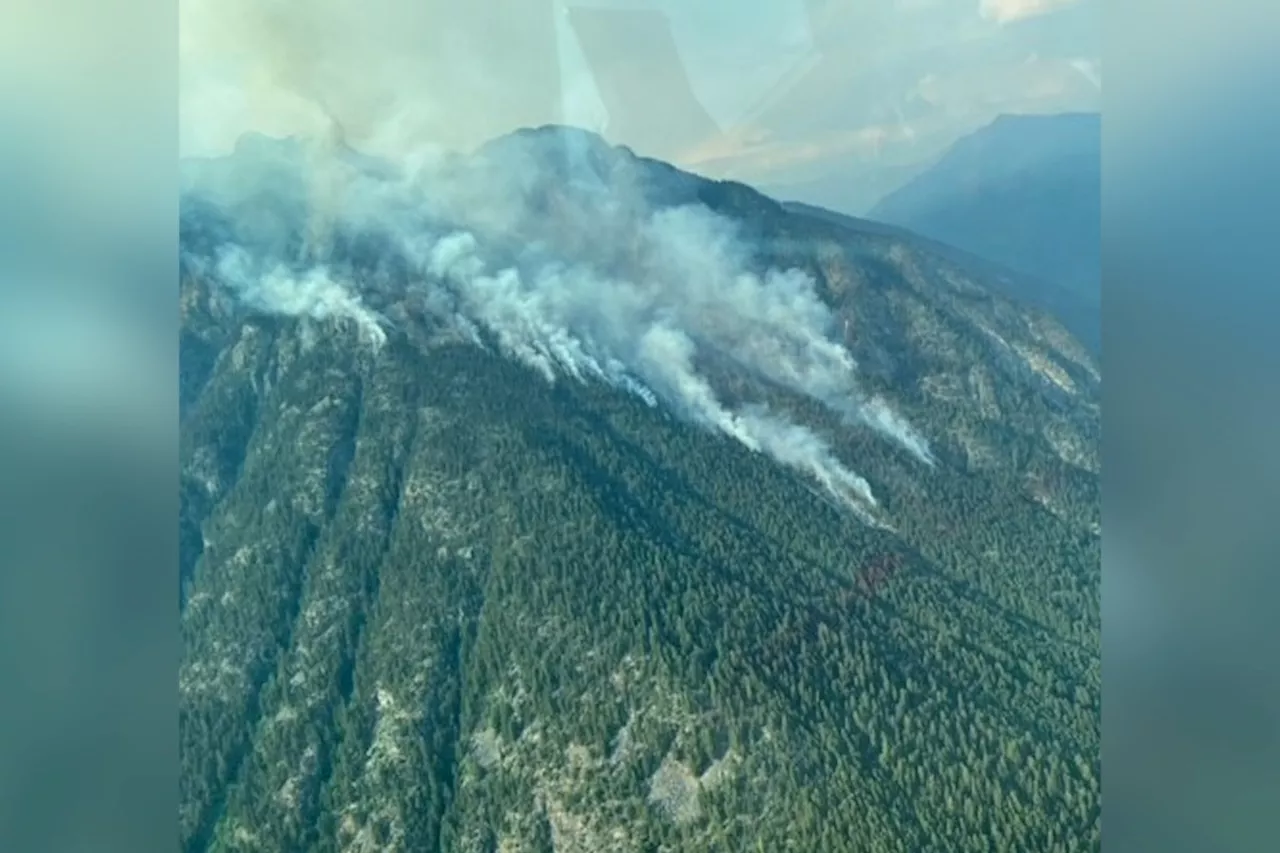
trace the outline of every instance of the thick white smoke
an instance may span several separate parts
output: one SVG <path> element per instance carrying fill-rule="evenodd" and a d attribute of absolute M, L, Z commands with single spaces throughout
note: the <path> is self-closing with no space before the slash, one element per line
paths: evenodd
<path fill-rule="evenodd" d="M 339 228 L 382 235 L 410 267 L 410 287 L 425 295 L 427 308 L 465 331 L 479 329 L 502 350 L 553 382 L 559 377 L 606 382 L 727 436 L 815 479 L 840 502 L 865 516 L 877 503 L 868 482 L 837 459 L 829 444 L 812 430 L 760 405 L 731 405 L 722 400 L 705 367 L 713 362 L 818 401 L 847 422 L 870 426 L 929 465 L 933 460 L 927 443 L 881 399 L 867 400 L 859 389 L 852 355 L 828 335 L 835 321 L 809 276 L 798 270 L 753 270 L 752 256 L 735 223 L 698 203 L 649 209 L 632 162 L 606 186 L 584 158 L 559 165 L 570 174 L 537 174 L 550 167 L 521 149 L 516 186 L 508 174 L 487 172 L 461 180 L 419 174 L 399 180 L 362 176 L 358 168 L 345 168 Z M 349 275 L 345 281 L 323 262 L 298 276 L 284 266 L 264 266 L 238 248 L 223 255 L 218 274 L 248 305 L 270 313 L 351 320 L 375 346 L 385 341 L 384 321 L 365 303 Z M 540 180 L 554 195 L 568 183 L 588 187 L 590 203 L 568 196 L 548 202 Z"/>
<path fill-rule="evenodd" d="M 315 266 L 299 276 L 280 264 L 265 265 L 253 259 L 242 247 L 230 246 L 223 251 L 217 265 L 217 273 L 222 283 L 231 289 L 244 305 L 267 314 L 308 318 L 316 320 L 344 319 L 354 322 L 361 336 L 375 348 L 379 348 L 387 341 L 381 318 L 363 303 L 359 295 L 332 276 L 325 266 Z"/>
<path fill-rule="evenodd" d="M 894 439 L 920 460 L 930 465 L 934 464 L 934 457 L 927 441 L 901 416 L 892 410 L 883 399 L 873 398 L 862 405 L 856 414 L 860 420 L 889 437 Z"/>
<path fill-rule="evenodd" d="M 865 401 L 855 382 L 855 362 L 848 350 L 827 336 L 835 323 L 829 309 L 817 295 L 813 280 L 800 270 L 769 270 L 763 278 L 744 272 L 747 265 L 744 243 L 737 239 L 733 223 L 702 208 L 688 207 L 660 211 L 652 219 L 654 242 L 665 249 L 658 256 L 671 273 L 665 280 L 676 284 L 664 295 L 681 309 L 680 323 L 750 370 L 796 392 L 818 400 L 850 421 L 859 421 L 893 439 L 927 465 L 934 461 L 926 440 L 882 400 Z"/>
<path fill-rule="evenodd" d="M 827 444 L 811 430 L 756 407 L 736 412 L 723 405 L 710 383 L 694 366 L 699 340 L 715 347 L 720 326 L 745 333 L 733 299 L 739 290 L 751 292 L 765 305 L 764 283 L 751 284 L 749 275 L 733 276 L 699 258 L 701 270 L 686 270 L 685 291 L 696 299 L 680 298 L 671 287 L 647 287 L 623 280 L 605 280 L 579 267 L 549 267 L 525 277 L 511 267 L 489 273 L 472 235 L 455 233 L 438 241 L 422 259 L 425 271 L 454 287 L 459 314 L 488 328 L 504 349 L 553 381 L 560 372 L 581 380 L 592 376 L 632 390 L 651 401 L 661 399 L 684 416 L 736 439 L 749 448 L 812 476 L 846 505 L 876 504 L 868 483 L 838 461 Z M 720 289 L 717 279 L 727 276 L 738 288 Z M 770 328 L 757 328 L 756 335 L 768 336 Z M 774 315 L 775 324 L 781 326 L 786 318 Z M 704 322 L 687 322 L 702 315 Z"/>

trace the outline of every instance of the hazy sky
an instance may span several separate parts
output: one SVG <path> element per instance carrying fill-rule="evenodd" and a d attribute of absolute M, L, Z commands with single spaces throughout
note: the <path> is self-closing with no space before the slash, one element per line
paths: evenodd
<path fill-rule="evenodd" d="M 517 126 L 561 121 L 600 130 L 611 140 L 707 174 L 773 187 L 843 184 L 850 194 L 931 157 L 952 141 L 1004 112 L 1051 112 L 1098 109 L 1100 101 L 1100 0 L 472 0 L 182 0 L 183 146 L 186 154 L 224 151 L 245 128 L 275 133 L 315 131 L 330 115 L 341 123 L 350 142 L 372 148 L 408 149 L 426 142 L 464 150 Z"/>

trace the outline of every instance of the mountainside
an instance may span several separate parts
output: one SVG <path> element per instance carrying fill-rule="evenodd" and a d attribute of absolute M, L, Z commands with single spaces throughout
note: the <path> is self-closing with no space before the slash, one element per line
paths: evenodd
<path fill-rule="evenodd" d="M 233 157 L 192 167 L 182 217 L 181 849 L 188 851 L 741 851 L 1097 850 L 1100 844 L 1099 371 L 1091 356 L 1054 320 L 1005 300 L 956 265 L 913 244 L 797 214 L 740 184 L 708 182 L 570 130 L 521 131 L 414 175 L 343 151 L 251 138 Z"/>
<path fill-rule="evenodd" d="M 1044 116 L 1001 116 L 988 126 L 956 142 L 937 163 L 877 203 L 867 217 L 903 227 L 1070 290 L 1092 308 L 1091 322 L 1085 325 L 1071 318 L 1070 328 L 1097 352 L 1100 336 L 1101 196 L 1101 116 L 1094 113 Z"/>
<path fill-rule="evenodd" d="M 930 239 L 900 226 L 846 215 L 796 202 L 784 203 L 788 211 L 801 216 L 822 220 L 854 231 L 891 238 L 897 243 L 946 261 L 964 274 L 977 280 L 995 293 L 1048 314 L 1056 319 L 1080 341 L 1096 357 L 1100 350 L 1099 304 L 1097 300 L 1055 282 L 1027 275 L 949 244 Z"/>

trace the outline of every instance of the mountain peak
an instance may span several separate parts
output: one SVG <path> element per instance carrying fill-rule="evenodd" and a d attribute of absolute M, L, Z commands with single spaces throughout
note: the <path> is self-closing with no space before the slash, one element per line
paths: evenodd
<path fill-rule="evenodd" d="M 482 157 L 519 151 L 542 158 L 559 157 L 565 156 L 599 162 L 609 162 L 621 157 L 634 157 L 630 149 L 612 144 L 597 132 L 571 125 L 549 124 L 536 127 L 521 128 L 487 142 L 480 146 L 476 153 Z"/>
<path fill-rule="evenodd" d="M 609 184 L 619 170 L 634 162 L 634 156 L 629 149 L 612 145 L 598 133 L 570 125 L 549 124 L 534 128 L 522 128 L 485 143 L 475 152 L 479 161 L 493 165 L 511 176 L 515 183 L 524 183 L 531 174 L 564 182 L 574 186 Z"/>
<path fill-rule="evenodd" d="M 618 150 L 621 146 L 615 146 L 608 142 L 600 133 L 575 125 L 550 123 L 534 127 L 519 128 L 486 143 L 483 147 L 500 144 L 505 140 L 535 141 L 539 144 L 550 144 L 559 143 L 569 145 L 581 145 L 600 150 Z"/>
<path fill-rule="evenodd" d="M 1031 157 L 1060 156 L 1082 148 L 1100 146 L 1100 114 L 1082 112 L 1051 114 L 1000 114 L 992 122 L 957 141 L 945 156 L 949 158 L 977 156 L 981 153 L 989 152 L 1007 160 L 1018 161 Z"/>

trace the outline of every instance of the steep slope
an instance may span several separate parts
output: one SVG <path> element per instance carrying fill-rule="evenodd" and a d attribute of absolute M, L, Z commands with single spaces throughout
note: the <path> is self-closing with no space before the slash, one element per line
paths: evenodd
<path fill-rule="evenodd" d="M 893 240 L 797 216 L 741 185 L 705 182 L 581 135 L 547 129 L 516 134 L 443 169 L 424 228 L 457 221 L 520 270 L 531 292 L 517 304 L 476 277 L 448 292 L 444 273 L 416 272 L 385 218 L 349 218 L 328 234 L 325 277 L 298 264 L 288 287 L 271 271 L 246 288 L 240 266 L 212 262 L 220 246 L 264 232 L 227 202 L 184 201 L 182 494 L 181 841 L 184 850 L 1096 850 L 1099 837 L 1098 372 L 1088 355 L 1053 321 L 1006 302 L 943 260 Z M 657 289 L 662 323 L 698 344 L 695 378 L 714 388 L 729 423 L 704 418 L 620 332 L 608 349 L 594 304 L 635 323 L 645 315 L 623 303 Z M 760 346 L 795 333 L 777 319 L 810 314 L 805 281 L 830 311 L 831 336 L 857 360 L 856 412 L 775 367 L 817 369 L 792 351 Z M 744 253 L 726 282 L 773 313 L 721 300 L 703 283 L 724 276 L 704 253 L 665 282 L 669 253 L 683 251 L 658 228 L 675 206 L 700 238 L 728 239 L 699 216 L 737 222 Z M 823 468 L 796 463 L 818 438 L 868 485 L 873 501 L 823 486 Z M 254 251 L 296 250 L 315 225 L 288 217 Z M 906 422 L 928 443 L 926 455 L 900 440 Z M 514 330 L 554 319 L 567 325 L 522 338 Z M 774 444 L 761 423 L 808 437 Z M 579 285 L 592 299 L 553 311 Z M 520 324 L 486 307 L 521 305 Z M 603 370 L 571 378 L 594 352 Z M 357 185 L 345 210 L 369 198 Z M 510 204 L 479 203 L 497 190 Z"/>
<path fill-rule="evenodd" d="M 1098 301 L 1055 282 L 1033 277 L 951 245 L 928 238 L 902 227 L 881 222 L 847 215 L 797 202 L 788 202 L 783 205 L 789 212 L 805 217 L 835 224 L 854 232 L 890 238 L 895 243 L 947 262 L 969 277 L 982 282 L 983 286 L 1015 302 L 1041 311 L 1055 318 L 1097 357 L 1100 349 Z"/>
<path fill-rule="evenodd" d="M 1092 324 L 1072 323 L 1073 331 L 1096 350 L 1099 339 L 1101 240 L 1101 122 L 1099 114 L 1067 114 L 1050 116 L 1001 116 L 988 126 L 956 142 L 937 163 L 874 205 L 867 218 L 897 225 L 963 249 L 1039 279 L 1068 288 L 1093 308 Z"/>

